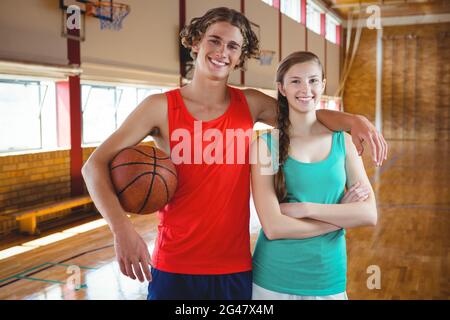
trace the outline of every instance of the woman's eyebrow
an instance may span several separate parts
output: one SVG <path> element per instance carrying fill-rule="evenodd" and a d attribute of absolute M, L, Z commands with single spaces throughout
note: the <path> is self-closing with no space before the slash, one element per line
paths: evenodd
<path fill-rule="evenodd" d="M 289 79 L 301 79 L 301 77 L 297 76 L 290 76 Z M 310 75 L 312 76 L 308 76 L 308 78 L 317 78 L 320 76 L 318 75 Z"/>

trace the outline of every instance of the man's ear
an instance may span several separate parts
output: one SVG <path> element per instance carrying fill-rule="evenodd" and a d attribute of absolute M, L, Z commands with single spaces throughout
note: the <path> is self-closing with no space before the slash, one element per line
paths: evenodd
<path fill-rule="evenodd" d="M 286 97 L 286 94 L 282 84 L 279 82 L 277 82 L 277 86 L 280 93 L 285 97 Z"/>
<path fill-rule="evenodd" d="M 199 49 L 199 41 L 195 41 L 192 45 L 191 50 L 193 51 L 191 52 L 198 53 Z"/>

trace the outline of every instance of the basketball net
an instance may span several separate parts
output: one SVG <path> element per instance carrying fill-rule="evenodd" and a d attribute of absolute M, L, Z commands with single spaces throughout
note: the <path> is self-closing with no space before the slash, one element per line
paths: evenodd
<path fill-rule="evenodd" d="M 275 54 L 275 52 L 274 51 L 266 50 L 261 50 L 260 52 L 259 59 L 260 65 L 270 65 L 272 64 L 272 60 Z"/>
<path fill-rule="evenodd" d="M 130 6 L 122 3 L 112 3 L 105 1 L 99 1 L 93 4 L 87 4 L 86 10 L 86 14 L 91 16 L 95 16 L 99 18 L 100 22 L 100 26 L 101 30 L 106 29 L 117 31 L 122 29 L 122 23 L 125 18 L 130 12 Z"/>

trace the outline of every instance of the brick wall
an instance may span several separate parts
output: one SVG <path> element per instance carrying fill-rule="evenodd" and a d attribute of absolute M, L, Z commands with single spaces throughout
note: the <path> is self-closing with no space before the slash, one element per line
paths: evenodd
<path fill-rule="evenodd" d="M 70 193 L 69 154 L 69 150 L 62 150 L 51 152 L 38 152 L 20 155 L 0 156 L 0 211 L 3 222 L 0 227 L 0 233 L 6 233 L 13 229 L 17 228 L 17 224 L 13 218 L 10 218 L 11 213 L 16 212 L 23 208 L 50 201 L 67 197 Z M 46 220 L 54 217 L 50 215 L 38 219 L 42 220 Z"/>
<path fill-rule="evenodd" d="M 0 237 L 13 231 L 18 229 L 18 224 L 11 215 L 18 211 L 45 203 L 50 203 L 55 200 L 70 197 L 70 165 L 69 150 L 57 150 L 59 151 L 39 152 L 32 152 L 21 155 L 16 155 L 0 156 Z M 55 219 L 59 219 L 71 214 L 72 209 L 63 211 L 38 218 L 38 223 Z M 83 148 L 83 163 L 86 161 L 95 148 Z M 79 211 L 84 212 L 96 212 L 94 205 L 87 205 Z"/>

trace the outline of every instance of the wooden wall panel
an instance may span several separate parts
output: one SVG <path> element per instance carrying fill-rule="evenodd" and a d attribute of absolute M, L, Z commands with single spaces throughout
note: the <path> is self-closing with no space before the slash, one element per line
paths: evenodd
<path fill-rule="evenodd" d="M 345 85 L 343 101 L 344 105 L 344 111 L 352 113 L 362 114 L 372 121 L 375 119 L 376 69 L 376 30 L 372 30 L 364 29 L 362 33 L 358 50 L 353 63 L 352 68 Z"/>
<path fill-rule="evenodd" d="M 447 32 L 440 32 L 438 36 L 438 45 L 439 59 L 438 63 L 439 67 L 438 90 L 438 96 L 439 98 L 437 108 L 438 119 L 437 124 L 437 133 L 441 138 L 443 140 L 450 140 L 450 69 L 450 43 L 449 36 L 450 26 Z"/>
<path fill-rule="evenodd" d="M 385 27 L 383 33 L 383 81 L 382 85 L 383 95 L 382 101 L 383 109 L 383 134 L 388 139 L 413 140 L 449 140 L 450 134 L 449 100 L 450 96 L 450 23 L 419 25 Z M 360 45 L 351 71 L 345 87 L 344 102 L 345 111 L 363 114 L 373 121 L 375 112 L 376 58 L 376 31 L 364 29 L 362 35 Z"/>
<path fill-rule="evenodd" d="M 382 91 L 382 101 L 383 123 L 382 125 L 383 129 L 383 134 L 386 139 L 391 139 L 393 130 L 393 124 L 391 120 L 390 122 L 392 112 L 393 104 L 393 75 L 392 77 L 393 69 L 393 64 L 394 46 L 392 41 L 383 43 L 384 48 L 383 53 L 383 64 Z"/>

